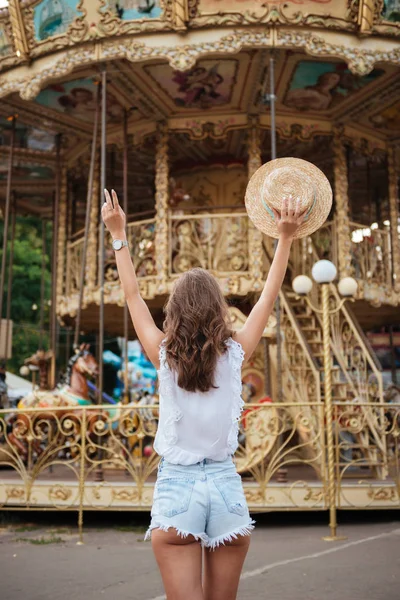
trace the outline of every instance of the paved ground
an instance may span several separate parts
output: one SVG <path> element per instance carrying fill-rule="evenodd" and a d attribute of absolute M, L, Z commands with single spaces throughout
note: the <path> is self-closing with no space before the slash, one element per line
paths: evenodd
<path fill-rule="evenodd" d="M 77 547 L 76 515 L 62 514 L 57 515 L 0 513 L 0 595 L 3 600 L 96 600 L 102 597 L 112 600 L 160 600 L 164 598 L 162 585 L 150 544 L 142 541 L 147 521 L 147 515 L 101 513 L 96 515 L 86 515 L 85 544 Z M 258 525 L 252 537 L 252 542 L 242 577 L 238 600 L 400 600 L 400 513 L 345 513 L 339 532 L 349 537 L 346 541 L 329 543 L 321 539 L 328 531 L 325 522 L 326 514 L 283 514 L 255 515 Z"/>

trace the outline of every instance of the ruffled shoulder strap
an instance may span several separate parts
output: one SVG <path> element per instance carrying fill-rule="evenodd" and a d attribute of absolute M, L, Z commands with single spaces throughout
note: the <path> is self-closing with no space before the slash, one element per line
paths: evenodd
<path fill-rule="evenodd" d="M 232 413 L 231 411 L 232 422 L 230 432 L 228 438 L 228 445 L 232 455 L 237 450 L 238 442 L 239 422 L 241 418 L 241 414 L 244 406 L 244 402 L 242 398 L 242 384 L 241 371 L 245 353 L 240 343 L 239 343 L 231 338 L 229 338 L 226 343 L 229 355 L 229 361 L 232 372 L 231 382 L 232 400 Z"/>

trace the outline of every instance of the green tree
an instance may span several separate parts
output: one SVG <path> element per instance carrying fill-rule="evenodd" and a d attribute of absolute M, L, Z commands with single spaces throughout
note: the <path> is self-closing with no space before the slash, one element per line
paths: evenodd
<path fill-rule="evenodd" d="M 42 272 L 42 221 L 36 217 L 30 216 L 28 217 L 17 217 L 16 221 L 14 247 L 13 276 L 11 296 L 11 317 L 14 323 L 12 359 L 8 363 L 7 368 L 13 372 L 18 373 L 21 366 L 26 358 L 35 352 L 39 346 L 40 295 Z M 45 286 L 44 325 L 43 347 L 48 349 L 49 308 L 48 301 L 50 297 L 51 281 L 50 265 L 51 261 L 51 240 L 52 236 L 51 225 L 46 223 L 46 249 L 44 275 Z M 6 273 L 3 306 L 3 318 L 5 317 L 8 279 L 8 273 Z M 4 222 L 0 222 L 0 260 L 1 262 L 4 228 Z M 10 242 L 8 243 L 7 266 L 8 261 Z"/>

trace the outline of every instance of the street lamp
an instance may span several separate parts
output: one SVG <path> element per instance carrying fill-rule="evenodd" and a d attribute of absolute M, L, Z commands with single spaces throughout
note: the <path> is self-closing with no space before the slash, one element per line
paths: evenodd
<path fill-rule="evenodd" d="M 295 278 L 292 285 L 294 292 L 299 296 L 305 297 L 307 304 L 317 313 L 322 315 L 323 348 L 324 360 L 324 382 L 326 423 L 327 429 L 326 434 L 328 453 L 328 470 L 330 522 L 331 535 L 323 538 L 327 541 L 334 541 L 346 539 L 345 537 L 337 536 L 336 497 L 336 486 L 334 470 L 334 447 L 332 407 L 332 363 L 330 347 L 330 315 L 334 314 L 340 310 L 346 300 L 354 296 L 357 291 L 357 283 L 352 277 L 347 277 L 341 280 L 338 285 L 339 292 L 343 297 L 335 308 L 329 308 L 329 289 L 337 274 L 336 266 L 328 260 L 320 260 L 312 267 L 312 277 L 321 286 L 322 308 L 316 308 L 306 295 L 312 290 L 312 280 L 303 274 Z"/>

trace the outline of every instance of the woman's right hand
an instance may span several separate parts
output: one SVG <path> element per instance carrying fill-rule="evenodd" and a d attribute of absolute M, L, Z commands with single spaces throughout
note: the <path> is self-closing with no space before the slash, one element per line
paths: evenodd
<path fill-rule="evenodd" d="M 291 240 L 304 220 L 307 210 L 300 212 L 300 198 L 295 199 L 291 196 L 288 198 L 284 198 L 282 204 L 282 209 L 280 213 L 274 208 L 273 211 L 275 215 L 278 231 L 280 235 L 280 238 Z"/>
<path fill-rule="evenodd" d="M 103 204 L 101 212 L 103 221 L 105 225 L 114 239 L 125 239 L 126 217 L 124 212 L 120 206 L 116 192 L 112 189 L 112 200 L 108 190 L 104 189 L 105 199 L 105 203 Z"/>

